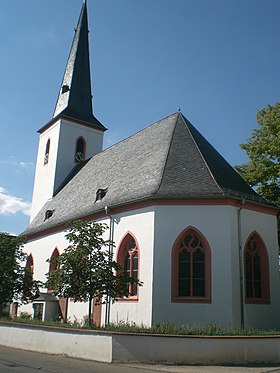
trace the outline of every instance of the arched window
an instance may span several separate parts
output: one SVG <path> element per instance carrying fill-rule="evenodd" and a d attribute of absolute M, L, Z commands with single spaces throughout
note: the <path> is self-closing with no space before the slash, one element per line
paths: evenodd
<path fill-rule="evenodd" d="M 119 248 L 117 257 L 117 261 L 121 266 L 128 276 L 133 278 L 137 280 L 139 275 L 139 249 L 135 239 L 129 232 L 124 238 L 121 243 Z M 131 296 L 129 300 L 133 299 L 137 299 L 138 291 L 138 284 L 133 284 L 128 283 L 127 286 L 129 292 Z"/>
<path fill-rule="evenodd" d="M 50 143 L 50 139 L 48 139 L 45 150 L 44 161 L 44 165 L 48 163 L 49 159 Z"/>
<path fill-rule="evenodd" d="M 254 232 L 249 238 L 245 246 L 244 258 L 245 286 L 245 303 L 270 303 L 269 288 L 269 267 L 267 250 L 263 241 L 258 233 Z"/>
<path fill-rule="evenodd" d="M 173 247 L 172 254 L 172 302 L 200 302 L 211 303 L 211 254 L 209 245 L 203 235 L 194 228 L 188 228 L 182 232 L 176 240 Z"/>
<path fill-rule="evenodd" d="M 30 254 L 27 258 L 26 264 L 25 267 L 24 279 L 23 292 L 23 299 L 24 297 L 27 301 L 32 295 L 32 287 L 34 268 L 34 262 L 32 254 Z"/>
<path fill-rule="evenodd" d="M 50 260 L 49 269 L 49 274 L 52 271 L 57 269 L 58 267 L 58 263 L 54 260 L 59 257 L 59 252 L 57 248 L 55 248 L 51 256 Z M 54 289 L 48 288 L 48 291 L 52 291 Z"/>
<path fill-rule="evenodd" d="M 34 262 L 32 254 L 30 254 L 27 258 L 25 269 L 30 271 L 33 277 L 34 267 Z"/>
<path fill-rule="evenodd" d="M 85 155 L 86 143 L 83 137 L 79 137 L 76 142 L 75 158 L 75 162 L 80 162 L 85 160 Z"/>
<path fill-rule="evenodd" d="M 59 252 L 57 248 L 55 248 L 52 254 L 50 259 L 49 272 L 50 272 L 58 268 L 58 263 L 55 261 L 52 260 L 58 257 L 59 257 Z"/>

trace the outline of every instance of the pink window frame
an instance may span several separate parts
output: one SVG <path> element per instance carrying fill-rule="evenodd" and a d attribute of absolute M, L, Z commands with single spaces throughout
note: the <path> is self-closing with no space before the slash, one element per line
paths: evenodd
<path fill-rule="evenodd" d="M 129 239 L 134 239 L 136 249 L 131 250 L 130 254 L 131 258 L 135 255 L 136 251 L 138 255 L 138 280 L 140 277 L 139 278 L 140 268 L 140 254 L 139 245 L 137 240 L 135 236 L 129 231 L 124 235 L 118 247 L 116 259 L 117 263 L 121 265 L 122 268 L 124 268 L 125 251 L 125 247 Z M 139 287 L 137 284 L 137 293 L 136 295 L 132 295 L 127 298 L 119 298 L 118 301 L 138 301 L 139 299 Z M 130 262 L 132 267 L 132 259 Z"/>
<path fill-rule="evenodd" d="M 171 268 L 172 272 L 171 285 L 171 301 L 174 303 L 211 303 L 212 300 L 211 281 L 212 276 L 211 271 L 211 252 L 209 244 L 207 240 L 203 234 L 197 229 L 191 226 L 189 226 L 181 232 L 175 241 L 172 249 Z M 205 296 L 178 296 L 178 278 L 179 272 L 178 263 L 178 259 L 180 251 L 180 245 L 185 236 L 190 233 L 197 235 L 200 239 L 203 244 L 203 251 L 205 255 Z"/>
<path fill-rule="evenodd" d="M 31 269 L 30 270 L 32 274 L 33 277 L 34 269 L 34 259 L 32 254 L 30 253 L 27 258 L 26 264 L 25 268 L 27 269 Z"/>
<path fill-rule="evenodd" d="M 254 231 L 248 237 L 244 247 L 244 276 L 245 304 L 270 304 L 270 296 L 269 267 L 269 262 L 267 249 L 265 244 L 262 238 L 258 232 Z M 247 250 L 249 243 L 253 238 L 258 246 L 258 251 L 260 258 L 261 266 L 260 264 L 261 270 L 261 283 L 262 297 L 258 298 L 254 297 L 247 297 L 247 292 L 246 285 L 247 287 L 246 278 L 246 256 Z M 252 275 L 252 283 L 253 281 L 253 273 Z"/>
<path fill-rule="evenodd" d="M 50 260 L 56 257 L 59 257 L 59 251 L 57 247 L 53 250 L 51 257 L 50 256 Z M 50 261 L 49 268 L 49 273 L 54 270 L 57 269 L 57 263 L 51 263 Z M 53 290 L 54 289 L 48 288 L 48 292 L 52 292 Z"/>

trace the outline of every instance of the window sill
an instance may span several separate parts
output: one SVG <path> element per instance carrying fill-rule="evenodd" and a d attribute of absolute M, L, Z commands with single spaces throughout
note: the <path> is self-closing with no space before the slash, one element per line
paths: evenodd
<path fill-rule="evenodd" d="M 246 298 L 245 300 L 245 304 L 264 304 L 269 305 L 270 303 L 270 299 L 264 298 Z"/>
<path fill-rule="evenodd" d="M 171 303 L 205 303 L 209 304 L 213 302 L 212 301 L 210 297 L 181 297 L 177 296 L 179 297 L 173 297 L 171 301 L 173 302 Z"/>
<path fill-rule="evenodd" d="M 118 302 L 138 302 L 139 299 L 138 296 L 129 296 L 131 297 L 123 298 L 119 298 L 115 300 Z"/>

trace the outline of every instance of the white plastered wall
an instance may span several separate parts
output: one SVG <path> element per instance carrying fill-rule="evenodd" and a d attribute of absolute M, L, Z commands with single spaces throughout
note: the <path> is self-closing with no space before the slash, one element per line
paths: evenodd
<path fill-rule="evenodd" d="M 114 216 L 115 223 L 114 228 L 114 239 L 116 246 L 114 250 L 114 259 L 116 259 L 117 250 L 121 241 L 128 232 L 132 233 L 136 239 L 139 246 L 139 279 L 143 282 L 143 286 L 139 288 L 139 292 L 138 301 L 116 301 L 111 307 L 110 322 L 118 322 L 122 321 L 127 322 L 134 322 L 138 324 L 151 325 L 152 315 L 152 284 L 153 280 L 152 276 L 153 260 L 154 225 L 154 212 L 152 208 L 147 208 L 145 209 L 141 209 L 127 213 Z"/>
<path fill-rule="evenodd" d="M 98 153 L 102 150 L 103 142 L 103 132 L 91 127 L 85 126 L 64 119 L 60 119 L 41 134 L 39 140 L 34 186 L 31 213 L 31 222 L 48 199 L 52 198 L 55 191 L 60 185 L 75 165 L 75 159 L 76 141 L 79 137 L 83 137 L 86 142 L 86 159 Z M 44 164 L 44 160 L 46 145 L 49 138 L 50 140 L 49 158 L 47 164 Z"/>
<path fill-rule="evenodd" d="M 114 235 L 113 239 L 116 246 L 114 249 L 114 259 L 116 260 L 117 252 L 120 242 L 128 232 L 132 233 L 135 237 L 139 245 L 140 257 L 139 264 L 140 262 L 139 273 L 140 279 L 145 285 L 139 288 L 139 297 L 138 301 L 118 301 L 111 305 L 110 321 L 113 322 L 123 321 L 134 322 L 147 325 L 151 324 L 152 279 L 153 247 L 153 237 L 154 215 L 152 209 L 142 209 L 130 213 L 114 215 Z M 65 232 L 59 232 L 34 240 L 28 242 L 25 246 L 25 251 L 28 255 L 32 254 L 34 261 L 34 279 L 44 281 L 49 270 L 49 264 L 45 261 L 51 257 L 54 249 L 57 248 L 60 254 L 68 246 L 68 242 L 65 237 Z M 88 314 L 88 303 L 68 301 L 68 319 L 72 321 L 83 321 L 84 317 Z M 19 313 L 24 312 L 32 313 L 32 305 L 28 304 L 20 307 Z M 105 307 L 103 304 L 102 309 L 102 324 L 105 320 Z M 98 222 L 105 222 L 109 227 L 110 221 L 109 217 Z M 104 235 L 104 239 L 109 239 L 109 228 Z M 46 288 L 41 290 L 46 293 Z"/>
<path fill-rule="evenodd" d="M 231 232 L 230 215 L 228 206 L 160 206 L 156 207 L 155 224 L 155 241 L 153 295 L 153 322 L 157 323 L 166 321 L 170 321 L 176 324 L 218 324 L 226 326 L 231 326 L 233 317 L 232 312 L 232 304 L 233 302 L 231 290 L 232 283 L 230 271 L 231 269 L 231 247 L 229 239 Z M 207 240 L 211 250 L 212 296 L 212 300 L 211 304 L 203 303 L 171 303 L 171 257 L 173 244 L 181 232 L 188 227 L 193 227 L 200 231 Z"/>
<path fill-rule="evenodd" d="M 236 327 L 240 325 L 240 286 L 237 207 L 227 206 L 157 206 L 121 214 L 113 215 L 114 223 L 114 260 L 121 241 L 128 232 L 132 233 L 136 238 L 140 249 L 139 270 L 140 280 L 144 282 L 144 286 L 139 288 L 139 298 L 137 302 L 131 301 L 119 301 L 111 305 L 110 322 L 125 321 L 148 325 L 160 322 L 171 321 L 177 324 L 213 324 Z M 212 299 L 211 304 L 197 303 L 171 303 L 171 255 L 173 244 L 180 233 L 189 226 L 193 227 L 200 231 L 207 240 L 211 249 Z M 270 305 L 246 304 L 244 308 L 245 314 L 245 326 L 260 328 L 272 328 L 279 327 L 278 317 L 280 309 L 279 300 L 279 274 L 276 217 L 268 214 L 242 209 L 241 214 L 241 238 L 243 251 L 247 239 L 252 232 L 257 231 L 262 238 L 268 251 L 270 274 Z M 34 278 L 44 280 L 50 264 L 46 262 L 56 247 L 61 253 L 68 245 L 64 232 L 59 232 L 30 242 L 24 247 L 27 254 L 32 253 L 34 260 Z M 88 310 L 88 305 L 84 303 L 75 303 L 70 301 L 68 305 L 68 317 L 72 320 L 82 320 Z M 32 314 L 32 306 L 21 307 L 20 311 L 26 311 Z M 105 306 L 102 306 L 102 324 L 105 319 Z M 109 217 L 100 221 L 109 224 Z M 109 229 L 105 234 L 109 239 Z"/>
<path fill-rule="evenodd" d="M 32 255 L 34 264 L 33 275 L 34 280 L 46 281 L 46 275 L 49 270 L 49 264 L 46 260 L 50 258 L 56 247 L 60 254 L 67 247 L 68 243 L 65 237 L 65 232 L 60 232 L 58 233 L 51 234 L 38 239 L 31 240 L 24 246 L 24 250 L 28 255 Z M 31 314 L 33 313 L 32 304 L 30 303 L 19 308 L 19 313 L 24 312 Z M 48 292 L 45 288 L 41 292 Z"/>
<path fill-rule="evenodd" d="M 53 195 L 56 165 L 56 155 L 58 150 L 58 146 L 60 127 L 60 121 L 57 121 L 48 129 L 41 134 L 39 138 L 38 150 L 34 183 L 32 203 L 31 214 L 30 221 L 34 220 L 33 219 L 48 199 L 50 199 Z M 46 147 L 48 140 L 50 140 L 50 151 L 48 160 L 48 164 L 44 164 L 44 160 Z"/>
<path fill-rule="evenodd" d="M 86 159 L 102 151 L 103 141 L 103 132 L 96 129 L 92 127 L 83 126 L 79 124 L 63 119 L 62 118 L 60 132 L 57 158 L 56 175 L 54 186 L 54 190 L 59 187 L 65 178 L 75 165 L 75 159 L 76 141 L 79 137 L 83 137 L 86 142 Z"/>
<path fill-rule="evenodd" d="M 177 324 L 214 324 L 229 327 L 239 327 L 241 319 L 239 255 L 238 228 L 238 207 L 226 206 L 156 206 L 155 225 L 154 286 L 153 291 L 153 323 L 171 321 Z M 204 235 L 210 245 L 212 262 L 212 300 L 211 304 L 171 303 L 171 255 L 173 244 L 180 233 L 189 226 L 196 228 Z M 262 238 L 268 250 L 270 275 L 270 305 L 245 304 L 244 308 L 245 318 L 245 327 L 268 328 L 279 328 L 279 274 L 276 217 L 271 215 L 245 209 L 241 210 L 241 240 L 243 253 L 247 238 L 252 232 L 257 231 Z"/>
<path fill-rule="evenodd" d="M 260 235 L 267 249 L 269 259 L 270 285 L 270 304 L 245 304 L 245 326 L 267 329 L 272 329 L 276 328 L 279 329 L 280 325 L 279 315 L 280 313 L 280 302 L 279 291 L 280 287 L 279 276 L 278 251 L 277 232 L 277 227 L 276 216 L 248 210 L 244 209 L 241 213 L 242 231 L 242 247 L 244 252 L 246 242 L 249 236 L 255 231 Z"/>

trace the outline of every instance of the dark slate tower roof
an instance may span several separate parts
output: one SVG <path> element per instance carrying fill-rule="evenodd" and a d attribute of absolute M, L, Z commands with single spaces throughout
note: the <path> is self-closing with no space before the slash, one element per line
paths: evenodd
<path fill-rule="evenodd" d="M 107 129 L 97 120 L 93 114 L 92 107 L 91 79 L 90 72 L 88 32 L 87 1 L 84 1 L 78 23 L 75 30 L 75 34 L 64 75 L 53 116 L 55 118 L 59 115 L 61 115 L 86 122 L 104 131 Z"/>
<path fill-rule="evenodd" d="M 195 128 L 181 113 L 174 113 L 139 132 L 94 156 L 77 171 L 73 172 L 52 200 L 48 201 L 23 234 L 32 234 L 72 220 L 85 217 L 104 210 L 105 206 L 112 208 L 130 205 L 136 202 L 145 202 L 157 204 L 157 200 L 179 201 L 230 199 L 228 198 L 240 199 L 244 198 L 254 203 L 275 207 L 259 196 L 255 192 L 229 164 Z M 96 202 L 96 193 L 100 189 L 108 189 L 102 201 Z M 53 211 L 52 218 L 45 220 L 45 216 L 47 210 Z"/>

